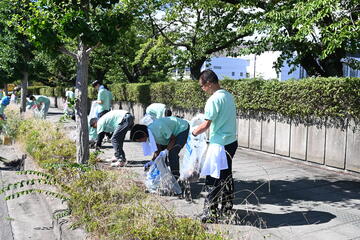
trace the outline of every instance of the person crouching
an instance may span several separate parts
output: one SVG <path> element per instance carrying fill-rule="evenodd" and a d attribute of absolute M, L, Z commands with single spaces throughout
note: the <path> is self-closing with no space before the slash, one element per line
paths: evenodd
<path fill-rule="evenodd" d="M 187 121 L 177 117 L 165 117 L 158 119 L 154 120 L 149 126 L 138 124 L 134 125 L 133 129 L 131 131 L 130 136 L 131 140 L 139 142 L 149 142 L 151 146 L 153 142 L 155 145 L 154 147 L 150 147 L 154 153 L 153 160 L 157 157 L 161 150 L 166 149 L 169 151 L 169 165 L 172 173 L 177 180 L 180 174 L 179 169 L 179 153 L 186 143 L 188 137 L 189 131 L 189 124 Z"/>
<path fill-rule="evenodd" d="M 125 153 L 123 149 L 123 144 L 127 131 L 133 126 L 134 120 L 134 116 L 124 110 L 113 110 L 104 115 L 99 119 L 93 117 L 90 121 L 90 126 L 97 129 L 97 133 L 98 135 L 96 145 L 97 150 L 101 147 L 102 141 L 106 133 L 113 133 L 111 140 L 112 145 L 115 151 L 114 157 L 104 160 L 107 162 L 111 162 L 111 166 L 117 167 L 118 166 L 122 167 L 126 165 L 126 158 Z"/>

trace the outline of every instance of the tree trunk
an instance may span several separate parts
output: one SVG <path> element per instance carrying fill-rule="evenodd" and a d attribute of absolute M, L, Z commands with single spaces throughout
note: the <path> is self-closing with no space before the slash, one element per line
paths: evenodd
<path fill-rule="evenodd" d="M 23 78 L 21 84 L 21 101 L 20 112 L 25 112 L 26 110 L 26 100 L 27 94 L 28 82 L 28 78 L 29 74 L 26 70 L 24 73 L 23 71 Z"/>
<path fill-rule="evenodd" d="M 8 94 L 8 85 L 6 84 L 4 84 L 4 90 L 6 97 Z"/>
<path fill-rule="evenodd" d="M 300 59 L 300 65 L 305 69 L 307 74 L 310 76 L 323 76 L 325 73 L 319 64 L 313 56 L 309 54 L 304 54 Z"/>
<path fill-rule="evenodd" d="M 77 66 L 76 89 L 76 102 L 75 106 L 76 116 L 76 132 L 77 130 L 76 143 L 77 152 L 76 154 L 77 162 L 81 164 L 87 164 L 89 157 L 89 145 L 88 122 L 87 116 L 88 104 L 87 100 L 88 92 L 88 80 L 89 58 L 89 53 L 86 52 L 87 49 L 83 42 L 80 42 L 77 54 Z"/>
<path fill-rule="evenodd" d="M 201 68 L 204 63 L 205 62 L 207 58 L 203 58 L 201 59 L 192 61 L 191 63 L 190 70 L 191 78 L 194 80 L 198 80 L 201 72 Z"/>
<path fill-rule="evenodd" d="M 342 77 L 343 75 L 343 65 L 341 60 L 346 57 L 346 54 L 344 50 L 342 49 L 337 49 L 334 53 L 325 58 L 324 60 L 320 60 L 320 63 L 326 73 L 326 77 Z"/>

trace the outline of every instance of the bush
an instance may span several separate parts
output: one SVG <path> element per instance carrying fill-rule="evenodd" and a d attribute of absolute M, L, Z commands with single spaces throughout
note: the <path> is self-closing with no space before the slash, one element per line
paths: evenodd
<path fill-rule="evenodd" d="M 65 97 L 65 88 L 63 87 L 55 87 L 53 91 L 54 91 L 54 96 L 57 97 Z M 50 96 L 52 95 L 48 95 L 46 96 Z"/>
<path fill-rule="evenodd" d="M 128 101 L 128 95 L 126 89 L 126 84 L 122 83 L 118 83 L 120 84 L 112 84 L 110 87 L 110 89 L 113 95 L 114 101 Z"/>
<path fill-rule="evenodd" d="M 28 95 L 40 95 L 40 89 L 45 87 L 41 86 L 31 86 L 29 87 L 28 88 Z"/>
<path fill-rule="evenodd" d="M 61 126 L 54 126 L 51 122 L 29 119 L 23 119 L 18 128 L 18 139 L 40 166 L 46 169 L 48 173 L 43 173 L 29 170 L 28 173 L 42 177 L 42 179 L 25 180 L 9 185 L 0 191 L 7 191 L 8 188 L 17 189 L 38 184 L 56 185 L 62 193 L 51 192 L 37 188 L 14 193 L 8 197 L 13 198 L 34 192 L 43 193 L 50 195 L 67 202 L 69 208 L 60 213 L 66 215 L 70 213 L 74 222 L 73 226 L 82 226 L 97 239 L 166 239 L 201 240 L 210 239 L 219 240 L 223 238 L 218 234 L 208 233 L 203 225 L 198 221 L 187 218 L 178 218 L 169 210 L 165 209 L 159 200 L 145 193 L 144 185 L 134 181 L 134 174 L 128 170 L 124 169 L 114 172 L 98 170 L 94 166 L 75 164 L 75 143 L 66 138 Z M 18 118 L 21 116 L 13 116 Z"/>
<path fill-rule="evenodd" d="M 54 88 L 50 87 L 44 87 L 40 89 L 40 95 L 49 96 L 54 96 Z"/>
<path fill-rule="evenodd" d="M 97 99 L 97 92 L 95 88 L 91 86 L 89 86 L 88 89 L 88 97 L 90 100 L 94 100 Z"/>
<path fill-rule="evenodd" d="M 146 105 L 150 104 L 150 84 L 146 83 L 138 83 L 136 84 L 128 84 L 126 87 L 128 101 L 140 103 Z"/>
<path fill-rule="evenodd" d="M 305 118 L 309 116 L 319 117 L 344 118 L 351 117 L 358 120 L 360 119 L 360 78 L 307 78 L 309 79 L 293 80 L 281 82 L 277 80 L 246 79 L 242 80 L 225 80 L 221 81 L 221 86 L 231 92 L 234 96 L 237 107 L 237 109 L 243 113 L 255 112 L 276 113 L 289 117 L 294 117 Z M 126 84 L 123 83 L 111 85 L 111 90 L 116 101 L 124 101 L 135 102 L 147 105 L 154 102 L 160 102 L 174 107 L 186 109 L 203 109 L 205 102 L 208 97 L 200 88 L 197 81 L 183 81 L 181 82 L 170 82 Z M 96 99 L 95 88 L 89 87 L 89 99 Z M 43 88 L 41 93 L 50 96 L 51 88 Z"/>
<path fill-rule="evenodd" d="M 237 109 L 244 113 L 254 112 L 277 113 L 287 117 L 306 118 L 310 116 L 318 117 L 345 118 L 349 117 L 360 120 L 360 78 L 309 78 L 300 80 L 292 80 L 281 82 L 277 80 L 246 79 L 244 80 L 227 80 L 221 81 L 221 86 L 233 94 L 237 105 Z M 203 109 L 205 102 L 208 97 L 201 89 L 196 81 L 185 81 L 181 82 L 173 82 L 155 83 L 150 85 L 150 99 L 148 102 L 160 102 L 175 107 L 187 109 Z M 142 97 L 141 101 L 133 97 L 131 101 L 143 103 L 147 102 L 145 98 L 149 94 L 146 92 Z M 126 89 L 127 93 L 136 84 L 126 84 Z M 142 95 L 138 90 L 137 95 Z"/>

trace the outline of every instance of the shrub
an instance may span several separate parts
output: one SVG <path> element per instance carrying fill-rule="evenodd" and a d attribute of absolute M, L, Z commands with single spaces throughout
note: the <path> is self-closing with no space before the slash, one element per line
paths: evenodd
<path fill-rule="evenodd" d="M 54 96 L 57 97 L 65 97 L 65 88 L 63 87 L 55 87 L 53 91 L 54 91 Z M 52 95 L 47 95 L 50 96 Z"/>
<path fill-rule="evenodd" d="M 25 174 L 38 175 L 38 179 L 23 180 L 17 183 L 11 184 L 0 190 L 0 193 L 15 189 L 41 184 L 58 186 L 60 193 L 52 192 L 38 187 L 10 194 L 9 199 L 36 192 L 49 195 L 67 202 L 69 208 L 60 212 L 59 217 L 71 214 L 74 222 L 73 227 L 82 226 L 98 239 L 178 239 L 189 240 L 222 239 L 220 235 L 208 233 L 203 225 L 198 221 L 186 218 L 177 218 L 171 211 L 166 209 L 158 200 L 145 193 L 143 185 L 134 180 L 134 174 L 128 170 L 122 169 L 118 172 L 111 172 L 103 170 L 98 170 L 93 166 L 75 164 L 75 143 L 66 138 L 60 126 L 55 126 L 49 122 L 23 118 L 17 132 L 18 138 L 28 152 L 48 173 L 29 171 Z M 95 152 L 92 158 L 96 158 Z"/>
<path fill-rule="evenodd" d="M 148 105 L 150 102 L 150 84 L 146 83 L 138 83 L 136 84 L 128 84 L 126 87 L 128 101 L 133 102 L 142 103 L 140 104 Z"/>
<path fill-rule="evenodd" d="M 45 87 L 43 86 L 32 86 L 28 87 L 28 95 L 40 95 L 40 89 Z"/>

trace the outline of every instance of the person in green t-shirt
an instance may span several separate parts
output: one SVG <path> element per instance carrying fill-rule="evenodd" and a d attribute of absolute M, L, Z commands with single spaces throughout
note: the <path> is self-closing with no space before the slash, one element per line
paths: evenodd
<path fill-rule="evenodd" d="M 204 132 L 210 128 L 209 145 L 209 151 L 211 147 L 218 149 L 224 149 L 226 153 L 223 155 L 227 162 L 227 168 L 222 168 L 220 159 L 221 153 L 218 159 L 207 154 L 205 162 L 201 173 L 206 169 L 205 165 L 208 161 L 210 168 L 217 164 L 219 171 L 219 178 L 216 178 L 207 173 L 205 185 L 208 192 L 204 207 L 204 212 L 201 218 L 202 222 L 212 222 L 216 221 L 218 210 L 218 204 L 221 199 L 221 208 L 220 210 L 222 214 L 230 213 L 233 207 L 234 183 L 232 175 L 232 160 L 238 146 L 236 132 L 236 108 L 233 96 L 227 91 L 221 88 L 219 82 L 217 75 L 211 70 L 205 70 L 200 74 L 199 83 L 203 91 L 210 95 L 205 106 L 205 121 L 192 131 L 192 135 L 196 136 Z"/>
<path fill-rule="evenodd" d="M 98 109 L 97 110 L 97 117 L 100 118 L 105 114 L 111 110 L 112 98 L 113 97 L 111 92 L 110 92 L 108 88 L 103 85 L 102 85 L 100 81 L 97 80 L 92 83 L 92 85 L 93 87 L 98 90 L 97 100 L 96 101 L 99 105 Z"/>
<path fill-rule="evenodd" d="M 103 115 L 100 119 L 94 118 L 90 119 L 90 127 L 97 129 L 97 140 L 96 147 L 97 149 L 101 147 L 102 141 L 106 133 L 113 133 L 111 139 L 112 145 L 115 151 L 114 157 L 110 159 L 104 160 L 107 162 L 111 162 L 111 166 L 121 166 L 119 167 L 125 166 L 126 162 L 126 158 L 125 153 L 123 149 L 123 144 L 127 131 L 133 126 L 134 118 L 131 114 L 124 110 L 113 110 Z"/>
<path fill-rule="evenodd" d="M 34 97 L 36 96 L 30 96 L 29 99 L 35 104 L 36 104 L 41 113 L 42 118 L 45 119 L 46 119 L 50 105 L 50 99 L 48 97 L 44 96 L 40 96 Z M 29 104 L 31 104 L 30 102 Z"/>
<path fill-rule="evenodd" d="M 130 139 L 134 141 L 140 142 L 144 142 L 148 141 L 149 135 L 149 131 L 151 132 L 157 145 L 157 150 L 153 156 L 153 160 L 157 157 L 161 150 L 167 149 L 169 153 L 169 165 L 172 173 L 177 180 L 179 176 L 179 153 L 186 143 L 188 137 L 189 131 L 189 124 L 186 120 L 176 117 L 170 116 L 172 117 L 166 117 L 154 120 L 149 126 L 144 125 L 140 124 L 136 124 L 131 131 L 130 135 Z"/>

